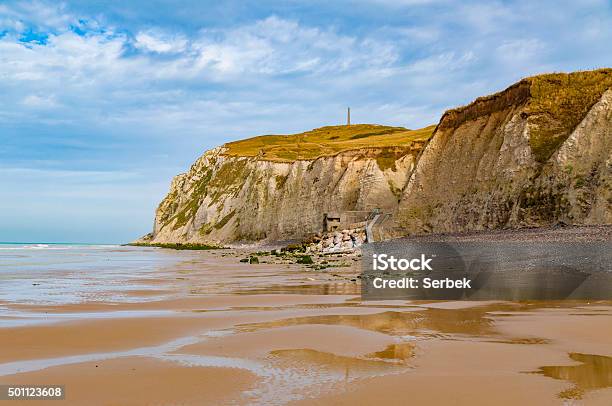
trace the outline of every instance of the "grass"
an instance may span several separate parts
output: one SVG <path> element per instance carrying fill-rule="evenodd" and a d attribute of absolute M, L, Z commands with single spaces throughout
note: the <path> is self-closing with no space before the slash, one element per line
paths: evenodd
<path fill-rule="evenodd" d="M 435 129 L 434 125 L 416 130 L 411 130 L 401 127 L 396 127 L 368 124 L 354 124 L 356 125 L 328 126 L 302 133 L 290 135 L 264 135 L 225 144 L 227 148 L 226 155 L 256 157 L 265 160 L 287 162 L 298 160 L 310 160 L 326 156 L 332 156 L 344 151 L 355 150 L 365 148 L 382 147 L 405 146 L 417 141 L 425 141 L 429 139 Z"/>
<path fill-rule="evenodd" d="M 298 264 L 314 264 L 314 262 L 311 256 L 309 255 L 303 255 L 299 256 L 296 262 Z"/>
<path fill-rule="evenodd" d="M 612 69 L 600 69 L 600 70 L 576 72 L 567 74 L 563 73 L 547 74 L 527 78 L 531 85 L 530 90 L 531 96 L 525 110 L 531 117 L 531 121 L 537 126 L 531 132 L 530 144 L 538 162 L 545 162 L 567 138 L 574 129 L 582 120 L 590 109 L 601 97 L 606 90 L 612 88 Z"/>
<path fill-rule="evenodd" d="M 384 171 L 391 168 L 395 171 L 395 164 L 398 159 L 404 154 L 402 151 L 392 151 L 386 148 L 379 153 L 376 158 L 377 164 L 379 166 L 380 170 Z"/>

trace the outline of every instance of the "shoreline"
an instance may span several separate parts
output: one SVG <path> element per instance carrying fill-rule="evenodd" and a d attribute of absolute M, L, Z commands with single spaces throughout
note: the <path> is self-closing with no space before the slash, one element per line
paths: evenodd
<path fill-rule="evenodd" d="M 477 230 L 462 232 L 446 232 L 411 234 L 387 239 L 378 242 L 383 242 L 400 240 L 411 241 L 427 241 L 454 240 L 459 241 L 477 239 L 487 239 L 514 240 L 521 241 L 521 237 L 525 239 L 556 238 L 586 238 L 595 241 L 607 241 L 612 240 L 612 225 L 603 224 L 585 225 L 578 225 L 559 224 L 549 226 Z M 261 240 L 246 244 L 211 245 L 206 243 L 186 242 L 178 242 L 154 243 L 137 241 L 120 245 L 131 246 L 154 247 L 172 249 L 215 250 L 226 249 L 264 251 L 286 250 L 291 251 L 299 251 L 299 247 L 309 246 L 311 238 L 307 238 L 303 241 L 290 240 L 276 241 Z M 342 254 L 354 251 L 349 249 L 344 252 L 325 252 L 325 255 Z"/>
<path fill-rule="evenodd" d="M 212 250 L 227 249 L 226 247 L 195 243 L 159 243 L 137 242 L 130 242 L 132 243 L 120 244 L 123 246 L 148 247 L 164 248 L 168 249 L 183 250 Z"/>

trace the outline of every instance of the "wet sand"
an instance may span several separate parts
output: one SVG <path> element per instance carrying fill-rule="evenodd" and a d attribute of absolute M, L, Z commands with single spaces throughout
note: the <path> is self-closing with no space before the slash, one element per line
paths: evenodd
<path fill-rule="evenodd" d="M 612 303 L 554 302 L 513 303 L 505 302 L 360 302 L 358 284 L 350 280 L 356 269 L 310 270 L 296 266 L 239 263 L 239 257 L 217 252 L 195 252 L 178 266 L 161 268 L 159 275 L 131 281 L 134 285 L 142 284 L 146 288 L 125 290 L 123 300 L 94 300 L 75 303 L 26 303 L 2 299 L 0 318 L 0 384 L 64 384 L 67 398 L 50 404 L 98 405 L 201 404 L 391 404 L 517 405 L 612 404 Z"/>
<path fill-rule="evenodd" d="M 252 388 L 257 381 L 256 376 L 246 371 L 234 368 L 217 368 L 187 367 L 178 363 L 143 357 L 126 357 L 93 362 L 86 362 L 59 367 L 50 368 L 23 375 L 3 377 L 2 382 L 6 384 L 22 383 L 25 376 L 28 384 L 65 383 L 67 392 L 67 399 L 63 401 L 27 401 L 27 404 L 36 404 L 113 405 L 177 404 L 180 398 L 180 404 L 228 404 L 241 398 L 241 393 Z"/>

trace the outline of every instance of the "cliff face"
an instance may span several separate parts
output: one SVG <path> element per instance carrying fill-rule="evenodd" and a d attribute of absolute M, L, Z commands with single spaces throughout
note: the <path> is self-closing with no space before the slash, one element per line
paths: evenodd
<path fill-rule="evenodd" d="M 324 213 L 357 210 L 371 210 L 377 207 L 393 212 L 397 207 L 401 191 L 414 167 L 416 157 L 424 144 L 425 140 L 415 140 L 404 145 L 345 150 L 334 155 L 298 160 L 268 160 L 258 156 L 230 156 L 231 149 L 226 145 L 209 151 L 194 163 L 188 172 L 175 177 L 169 193 L 157 209 L 154 230 L 148 241 L 157 243 L 174 242 L 228 243 L 267 240 L 299 239 L 322 230 Z"/>
<path fill-rule="evenodd" d="M 468 106 L 445 113 L 422 155 L 404 191 L 395 218 L 397 227 L 394 233 L 458 232 L 486 229 L 552 225 L 561 222 L 571 224 L 612 224 L 612 94 L 612 69 L 598 71 L 547 75 L 526 79 L 498 94 L 479 99 Z"/>
<path fill-rule="evenodd" d="M 525 79 L 499 93 L 478 99 L 469 105 L 445 112 L 437 127 L 411 131 L 402 128 L 366 125 L 327 127 L 291 136 L 263 136 L 227 144 L 207 152 L 185 173 L 174 178 L 169 193 L 157 209 L 154 232 L 144 240 L 151 242 L 177 242 L 228 243 L 268 240 L 300 239 L 323 230 L 323 213 L 380 208 L 395 215 L 377 232 L 389 236 L 433 232 L 457 232 L 487 229 L 553 225 L 562 222 L 570 224 L 612 224 L 612 68 L 598 71 L 543 75 Z"/>

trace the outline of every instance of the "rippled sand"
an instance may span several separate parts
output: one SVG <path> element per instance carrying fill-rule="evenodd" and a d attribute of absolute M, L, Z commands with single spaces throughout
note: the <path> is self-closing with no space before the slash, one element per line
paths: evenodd
<path fill-rule="evenodd" d="M 295 266 L 241 263 L 229 251 L 160 253 L 160 250 L 138 249 L 139 271 L 96 263 L 94 278 L 84 271 L 74 289 L 87 289 L 87 296 L 74 292 L 48 298 L 53 290 L 44 288 L 48 278 L 56 278 L 54 282 L 68 292 L 69 282 L 62 286 L 63 277 L 79 278 L 78 266 L 41 276 L 32 271 L 10 276 L 16 285 L 19 278 L 28 280 L 20 295 L 3 294 L 0 298 L 0 384 L 66 384 L 66 400 L 53 403 L 82 405 L 207 404 L 404 404 L 507 405 L 612 404 L 612 303 L 558 302 L 554 303 L 462 302 L 360 302 L 358 284 L 350 281 L 355 269 L 344 268 L 314 272 Z M 163 261 L 147 265 L 147 255 L 163 256 Z M 113 260 L 119 254 L 108 251 L 97 255 Z M 40 288 L 39 300 L 25 300 Z M 38 285 L 30 285 L 28 278 L 36 278 Z M 0 277 L 10 272 L 1 268 Z"/>

